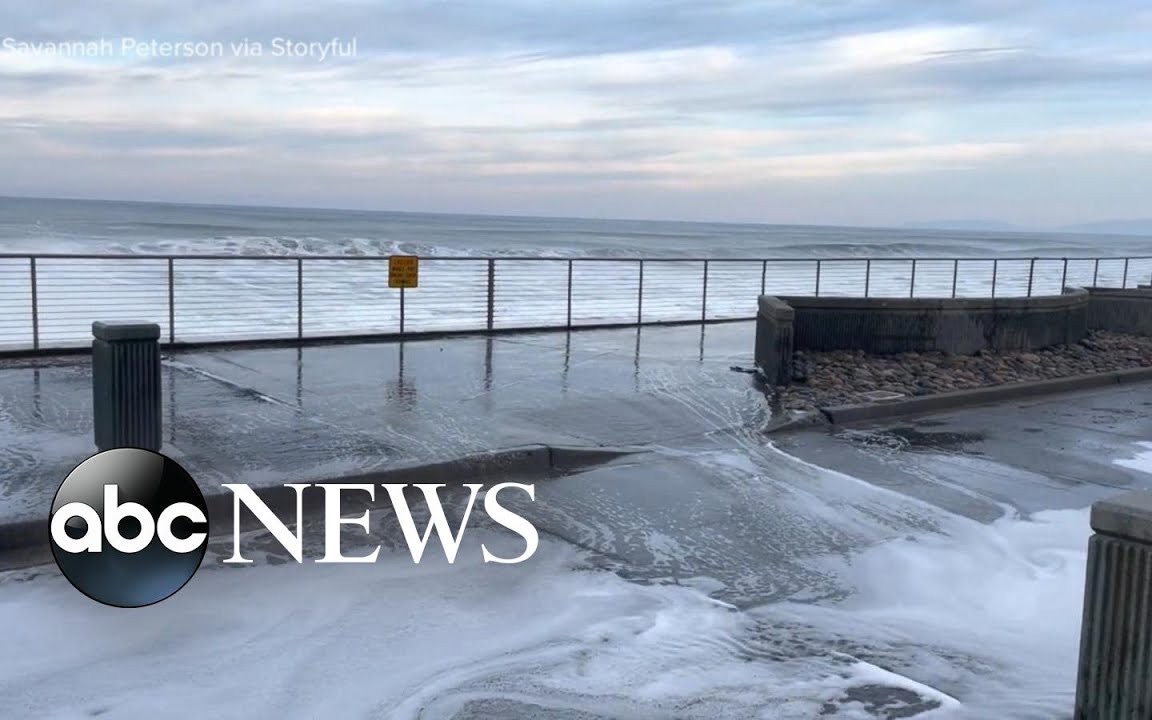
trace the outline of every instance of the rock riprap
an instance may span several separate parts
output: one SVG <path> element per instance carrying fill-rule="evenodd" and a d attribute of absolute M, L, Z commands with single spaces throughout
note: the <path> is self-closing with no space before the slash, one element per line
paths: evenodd
<path fill-rule="evenodd" d="M 879 391 L 918 396 L 989 386 L 1042 380 L 1152 366 L 1152 338 L 1097 331 L 1078 343 L 1025 352 L 982 351 L 971 357 L 934 352 L 912 352 L 889 355 L 870 355 L 860 351 L 811 352 L 797 351 L 794 355 L 792 386 L 776 388 L 776 396 L 784 410 L 791 411 L 812 411 L 820 407 L 866 402 L 865 393 Z"/>

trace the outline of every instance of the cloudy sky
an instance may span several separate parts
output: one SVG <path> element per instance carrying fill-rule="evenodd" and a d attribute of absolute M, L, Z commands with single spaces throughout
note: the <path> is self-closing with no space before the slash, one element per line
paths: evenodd
<path fill-rule="evenodd" d="M 881 225 L 938 219 L 998 220 L 1040 226 L 1152 215 L 1152 6 L 1145 0 L 667 0 L 343 0 L 203 0 L 162 6 L 146 0 L 0 0 L 0 194 L 525 214 Z M 125 49 L 124 40 L 223 43 L 224 53 L 179 50 L 180 57 L 146 57 Z M 356 41 L 354 57 L 280 56 L 277 41 L 327 43 Z M 46 44 L 102 39 L 98 52 L 52 53 Z"/>

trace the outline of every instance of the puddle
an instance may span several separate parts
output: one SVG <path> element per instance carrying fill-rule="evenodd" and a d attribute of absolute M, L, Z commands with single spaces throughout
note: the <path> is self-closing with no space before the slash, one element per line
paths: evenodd
<path fill-rule="evenodd" d="M 925 431 L 921 428 L 910 426 L 899 426 L 880 430 L 863 431 L 857 430 L 845 430 L 836 435 L 856 444 L 890 448 L 894 450 L 961 453 L 976 455 L 983 454 L 969 447 L 983 441 L 985 437 L 984 433 L 973 432 Z"/>

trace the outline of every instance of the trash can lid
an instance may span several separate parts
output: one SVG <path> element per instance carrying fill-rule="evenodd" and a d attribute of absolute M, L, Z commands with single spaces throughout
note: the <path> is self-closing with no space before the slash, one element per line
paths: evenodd
<path fill-rule="evenodd" d="M 95 338 L 108 341 L 127 340 L 154 340 L 160 338 L 160 327 L 157 323 L 139 322 L 107 322 L 97 321 L 92 323 L 92 333 Z"/>

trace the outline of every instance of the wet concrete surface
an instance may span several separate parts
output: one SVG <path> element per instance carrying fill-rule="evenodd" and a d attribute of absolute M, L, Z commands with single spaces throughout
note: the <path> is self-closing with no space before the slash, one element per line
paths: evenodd
<path fill-rule="evenodd" d="M 222 482 L 275 483 L 337 477 L 405 462 L 448 459 L 475 452 L 527 444 L 612 445 L 648 444 L 750 423 L 768 411 L 749 375 L 733 372 L 730 366 L 751 364 L 752 323 L 718 325 L 488 337 L 466 337 L 411 342 L 189 352 L 166 356 L 163 369 L 164 451 L 183 463 L 208 491 Z M 89 360 L 83 357 L 0 369 L 0 523 L 43 514 L 61 479 L 94 450 L 91 425 L 92 392 Z"/>
<path fill-rule="evenodd" d="M 649 452 L 548 481 L 535 501 L 519 509 L 550 534 L 597 553 L 604 563 L 635 580 L 665 582 L 705 576 L 724 585 L 716 595 L 743 607 L 784 599 L 818 600 L 839 597 L 845 590 L 808 558 L 838 555 L 906 533 L 935 530 L 943 513 L 989 522 L 1013 512 L 1085 507 L 1103 495 L 1152 484 L 1152 477 L 1112 462 L 1133 454 L 1136 442 L 1152 438 L 1152 384 L 1070 394 L 857 428 L 819 428 L 768 437 L 759 433 L 772 411 L 750 375 L 732 369 L 750 365 L 754 324 L 739 324 L 452 339 L 302 348 L 201 351 L 170 356 L 164 361 L 165 451 L 180 460 L 208 491 L 224 481 L 263 484 L 329 479 L 406 462 L 449 459 L 480 451 L 530 444 L 640 446 Z M 87 361 L 69 365 L 0 369 L 0 522 L 41 516 L 64 475 L 91 452 L 91 389 Z"/>
<path fill-rule="evenodd" d="M 1139 450 L 1137 443 L 1152 440 L 1152 383 L 1055 395 L 849 428 L 811 430 L 781 437 L 777 444 L 786 452 L 826 468 L 838 470 L 969 517 L 990 520 L 1002 515 L 1006 507 L 1025 515 L 1043 510 L 1083 508 L 1104 496 L 1152 486 L 1152 476 L 1114 462 L 1132 457 Z"/>
<path fill-rule="evenodd" d="M 649 451 L 540 483 L 536 501 L 508 502 L 544 534 L 588 551 L 595 564 L 640 584 L 691 585 L 755 619 L 752 631 L 732 645 L 750 663 L 864 662 L 963 698 L 964 684 L 949 687 L 917 665 L 918 639 L 866 643 L 753 610 L 781 603 L 834 604 L 854 592 L 838 575 L 835 562 L 870 546 L 911 535 L 945 534 L 954 517 L 990 523 L 1007 515 L 1086 506 L 1097 499 L 1135 487 L 1152 487 L 1152 475 L 1116 464 L 1152 437 L 1152 384 L 1091 391 L 853 428 L 816 428 L 776 437 L 759 432 L 771 410 L 750 376 L 731 368 L 751 365 L 752 323 L 713 326 L 484 337 L 308 348 L 201 351 L 170 356 L 164 366 L 166 451 L 179 458 L 206 487 L 221 482 L 275 483 L 332 477 L 414 460 L 445 459 L 481 450 L 529 444 L 642 445 Z M 44 514 L 59 480 L 91 451 L 91 391 L 87 363 L 0 369 L 0 520 Z M 821 711 L 833 718 L 841 705 L 865 706 L 875 717 L 911 717 L 937 707 L 939 700 L 894 684 L 860 683 Z M 505 699 L 472 703 L 457 716 L 557 717 L 531 702 Z M 959 666 L 981 666 L 987 659 L 939 653 Z M 372 537 L 387 548 L 401 547 L 400 537 Z M 267 562 L 277 562 L 275 545 L 267 544 Z M 213 546 L 210 564 L 228 549 Z M 602 717 L 572 709 L 571 718 Z"/>

